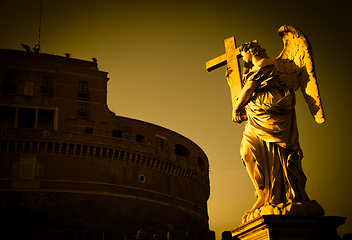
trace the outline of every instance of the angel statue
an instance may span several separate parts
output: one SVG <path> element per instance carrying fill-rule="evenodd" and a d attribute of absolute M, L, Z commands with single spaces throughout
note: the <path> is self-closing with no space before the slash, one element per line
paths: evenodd
<path fill-rule="evenodd" d="M 284 25 L 277 32 L 284 42 L 284 48 L 277 58 L 271 60 L 266 54 L 266 50 L 259 45 L 257 41 L 248 42 L 243 44 L 233 52 L 244 60 L 242 76 L 239 81 L 240 89 L 233 103 L 233 113 L 232 120 L 238 124 L 246 120 L 246 124 L 240 149 L 241 158 L 255 187 L 255 193 L 257 200 L 251 209 L 246 211 L 242 219 L 243 223 L 263 215 L 324 215 L 324 209 L 315 201 L 309 199 L 305 190 L 306 177 L 302 169 L 301 162 L 303 156 L 298 139 L 298 133 L 295 110 L 295 91 L 300 88 L 314 118 L 317 123 L 323 123 L 325 119 L 314 69 L 311 48 L 307 39 L 299 29 L 289 25 Z M 237 71 L 238 63 L 232 65 L 227 58 L 227 65 L 226 76 L 230 86 L 233 87 L 234 78 L 233 73 Z"/>

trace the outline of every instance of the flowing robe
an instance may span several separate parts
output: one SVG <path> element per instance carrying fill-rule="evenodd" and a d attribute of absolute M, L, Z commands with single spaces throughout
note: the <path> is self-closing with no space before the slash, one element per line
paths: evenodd
<path fill-rule="evenodd" d="M 265 201 L 264 205 L 276 205 L 282 203 L 287 204 L 293 201 L 303 201 L 308 199 L 305 189 L 306 178 L 301 167 L 302 151 L 299 144 L 296 118 L 295 111 L 295 94 L 293 90 L 279 84 L 274 72 L 274 65 L 267 65 L 245 75 L 245 83 L 252 81 L 260 81 L 256 90 L 255 90 L 245 108 L 248 119 L 243 135 L 240 152 L 244 163 L 251 161 L 255 161 L 254 176 L 254 181 L 265 194 Z"/>

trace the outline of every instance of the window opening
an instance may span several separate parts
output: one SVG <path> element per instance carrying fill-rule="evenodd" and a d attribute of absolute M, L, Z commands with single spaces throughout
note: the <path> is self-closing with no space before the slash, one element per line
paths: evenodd
<path fill-rule="evenodd" d="M 1 143 L 1 151 L 6 151 L 7 149 L 7 140 L 3 139 Z"/>
<path fill-rule="evenodd" d="M 9 127 L 13 127 L 15 126 L 16 112 L 16 108 L 14 107 L 0 106 L 0 126 Z"/>
<path fill-rule="evenodd" d="M 157 146 L 159 149 L 163 149 L 164 147 L 164 139 L 163 139 L 159 137 L 157 139 Z"/>
<path fill-rule="evenodd" d="M 48 130 L 52 130 L 54 125 L 54 119 L 55 111 L 53 110 L 38 109 L 38 117 L 37 128 L 42 129 Z"/>
<path fill-rule="evenodd" d="M 142 135 L 136 135 L 136 142 L 138 142 L 143 143 L 144 141 L 144 136 Z"/>
<path fill-rule="evenodd" d="M 28 108 L 19 108 L 18 111 L 18 127 L 23 128 L 33 128 L 35 127 L 36 109 Z"/>
<path fill-rule="evenodd" d="M 58 143 L 55 143 L 54 149 L 54 153 L 55 153 L 59 154 L 60 146 L 61 145 L 57 142 Z"/>
<path fill-rule="evenodd" d="M 199 166 L 203 168 L 205 168 L 205 164 L 204 160 L 200 157 L 198 157 L 198 166 Z"/>
<path fill-rule="evenodd" d="M 175 147 L 175 154 L 183 157 L 188 158 L 190 157 L 190 152 L 185 146 L 178 144 L 176 144 Z"/>
<path fill-rule="evenodd" d="M 94 128 L 92 127 L 86 127 L 85 133 L 89 134 L 93 134 L 93 132 Z"/>
<path fill-rule="evenodd" d="M 87 105 L 85 104 L 79 104 L 78 112 L 78 116 L 87 117 L 89 116 L 89 112 L 87 110 Z"/>
<path fill-rule="evenodd" d="M 52 142 L 48 142 L 47 147 L 47 151 L 46 149 L 47 153 L 52 153 L 53 149 Z"/>
<path fill-rule="evenodd" d="M 78 93 L 78 97 L 81 98 L 87 99 L 89 98 L 88 89 L 88 82 L 79 81 Z"/>
<path fill-rule="evenodd" d="M 120 138 L 122 138 L 122 132 L 119 130 L 113 130 L 113 137 Z"/>
<path fill-rule="evenodd" d="M 144 175 L 140 175 L 139 177 L 139 181 L 142 183 L 146 182 L 144 181 L 146 180 Z"/>
<path fill-rule="evenodd" d="M 81 151 L 81 145 L 77 145 L 76 148 L 75 155 L 80 155 Z"/>
<path fill-rule="evenodd" d="M 18 152 L 22 152 L 23 150 L 23 143 L 21 140 L 17 142 L 17 150 Z"/>
<path fill-rule="evenodd" d="M 2 85 L 2 92 L 7 93 L 16 93 L 17 89 L 17 85 L 15 83 L 16 74 L 14 73 L 5 73 L 5 76 L 4 81 Z"/>
<path fill-rule="evenodd" d="M 52 95 L 53 93 L 53 78 L 51 77 L 44 77 L 43 79 L 43 83 L 41 89 L 41 94 L 44 95 Z"/>
<path fill-rule="evenodd" d="M 61 154 L 66 154 L 67 152 L 67 144 L 65 143 L 63 143 L 61 147 Z"/>

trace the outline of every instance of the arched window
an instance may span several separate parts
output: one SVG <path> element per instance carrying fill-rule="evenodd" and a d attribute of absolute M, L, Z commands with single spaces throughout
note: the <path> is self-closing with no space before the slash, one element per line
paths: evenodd
<path fill-rule="evenodd" d="M 23 143 L 20 139 L 17 143 L 17 150 L 18 152 L 22 152 L 23 150 Z"/>
<path fill-rule="evenodd" d="M 76 145 L 76 147 L 74 155 L 78 155 L 79 157 L 81 150 L 81 146 L 80 145 Z"/>
<path fill-rule="evenodd" d="M 75 145 L 71 144 L 70 143 L 69 148 L 68 154 L 73 155 L 74 153 L 74 146 Z"/>
<path fill-rule="evenodd" d="M 123 151 L 121 151 L 119 160 L 122 160 L 123 161 L 125 156 L 125 152 Z"/>
<path fill-rule="evenodd" d="M 158 170 L 159 168 L 159 164 L 160 160 L 158 159 L 156 159 L 156 161 L 154 157 L 154 163 L 153 169 L 154 168 Z"/>
<path fill-rule="evenodd" d="M 39 150 L 40 153 L 44 153 L 45 151 L 45 142 L 42 141 L 41 143 L 40 141 Z"/>
<path fill-rule="evenodd" d="M 146 163 L 146 156 L 143 156 L 142 161 L 141 160 L 140 165 L 144 166 Z"/>
<path fill-rule="evenodd" d="M 190 158 L 190 152 L 185 146 L 178 144 L 176 144 L 175 147 L 175 154 L 186 158 Z"/>
<path fill-rule="evenodd" d="M 135 163 L 136 156 L 133 152 L 131 159 L 131 161 L 129 162 Z"/>
<path fill-rule="evenodd" d="M 6 151 L 7 149 L 7 140 L 3 139 L 1 142 L 1 151 Z"/>
<path fill-rule="evenodd" d="M 9 151 L 14 151 L 15 149 L 15 140 L 10 140 L 9 145 Z"/>
<path fill-rule="evenodd" d="M 107 150 L 108 149 L 104 148 L 102 150 L 102 157 L 105 158 L 107 157 Z"/>
<path fill-rule="evenodd" d="M 54 153 L 55 153 L 59 154 L 60 146 L 61 145 L 57 142 L 58 143 L 55 143 Z"/>
<path fill-rule="evenodd" d="M 130 152 L 127 152 L 126 154 L 126 158 L 121 160 L 125 161 L 129 162 L 130 158 Z"/>
<path fill-rule="evenodd" d="M 90 146 L 89 151 L 89 156 L 92 156 L 93 158 L 94 154 L 94 147 L 92 146 Z"/>
<path fill-rule="evenodd" d="M 99 146 L 98 148 L 97 146 L 95 156 L 98 157 L 100 157 L 101 150 Z"/>
<path fill-rule="evenodd" d="M 198 157 L 198 161 L 197 162 L 198 166 L 202 167 L 200 168 L 205 168 L 205 164 L 204 160 L 200 157 Z"/>
<path fill-rule="evenodd" d="M 88 152 L 88 148 L 87 145 L 84 145 L 82 151 L 82 156 L 85 156 L 83 157 L 87 156 Z"/>
<path fill-rule="evenodd" d="M 112 158 L 113 150 L 111 149 L 109 149 L 108 154 L 108 158 Z"/>
<path fill-rule="evenodd" d="M 61 150 L 61 154 L 66 154 L 67 149 L 67 145 L 68 144 L 64 143 L 63 142 Z"/>
<path fill-rule="evenodd" d="M 35 140 L 32 144 L 32 152 L 37 152 L 38 146 L 38 144 Z"/>
<path fill-rule="evenodd" d="M 48 142 L 47 144 L 47 148 L 46 152 L 48 153 L 52 153 L 53 149 L 52 142 Z"/>
<path fill-rule="evenodd" d="M 26 141 L 25 143 L 24 152 L 30 152 L 30 141 Z"/>

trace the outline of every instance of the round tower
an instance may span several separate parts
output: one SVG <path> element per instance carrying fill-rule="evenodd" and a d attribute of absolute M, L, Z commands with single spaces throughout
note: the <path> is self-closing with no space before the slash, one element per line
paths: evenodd
<path fill-rule="evenodd" d="M 139 229 L 144 229 L 147 235 L 158 234 L 162 235 L 171 230 L 182 232 L 194 231 L 204 235 L 209 229 L 208 225 L 207 202 L 209 195 L 209 165 L 207 157 L 200 147 L 189 139 L 169 129 L 146 122 L 118 116 L 107 108 L 107 91 L 108 73 L 98 70 L 97 60 L 87 61 L 71 58 L 69 54 L 64 57 L 46 54 L 2 49 L 0 54 L 0 184 L 1 217 L 6 223 L 8 237 L 18 234 L 29 239 L 68 239 L 103 239 L 121 239 L 127 235 L 134 236 Z"/>

